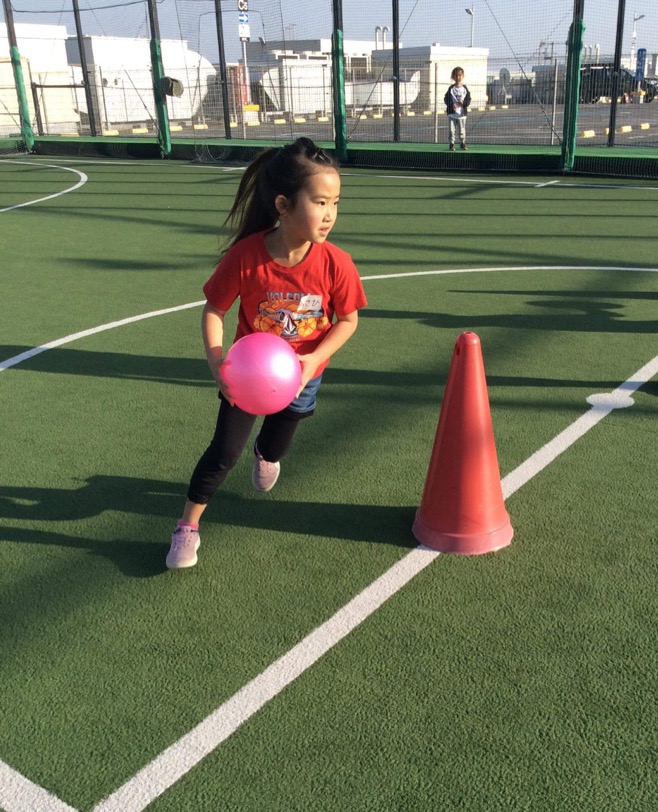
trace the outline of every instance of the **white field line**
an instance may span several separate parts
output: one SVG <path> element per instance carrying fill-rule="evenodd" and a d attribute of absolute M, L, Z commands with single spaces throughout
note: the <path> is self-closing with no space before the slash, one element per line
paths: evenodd
<path fill-rule="evenodd" d="M 562 180 L 556 180 L 549 183 L 539 183 L 535 180 L 519 181 L 508 179 L 496 179 L 477 177 L 466 177 L 462 175 L 453 177 L 442 175 L 430 175 L 426 176 L 416 175 L 377 174 L 372 171 L 359 172 L 346 170 L 340 172 L 341 177 L 363 177 L 387 180 L 412 180 L 417 183 L 430 181 L 452 183 L 469 184 L 523 186 L 543 188 L 552 184 L 561 187 L 591 189 L 609 189 L 653 191 L 658 191 L 658 187 L 645 185 L 631 185 L 615 183 L 597 183 L 573 182 Z"/>
<path fill-rule="evenodd" d="M 78 812 L 73 808 L 39 786 L 31 782 L 22 775 L 4 763 L 0 760 L 0 807 L 8 812 Z"/>
<path fill-rule="evenodd" d="M 658 191 L 658 187 L 646 185 L 633 185 L 618 183 L 598 183 L 569 181 L 562 179 L 539 183 L 535 180 L 520 181 L 509 178 L 498 179 L 492 178 L 438 175 L 408 175 L 377 173 L 373 170 L 355 171 L 345 170 L 340 171 L 341 177 L 364 177 L 388 180 L 412 180 L 416 182 L 429 182 L 515 186 L 525 186 L 539 188 L 550 186 L 574 188 Z M 68 158 L 66 163 L 82 165 L 120 165 L 153 167 L 153 162 L 145 161 L 116 161 L 112 159 L 88 159 Z M 174 168 L 187 171 L 189 169 L 232 172 L 243 172 L 245 167 L 224 166 L 220 164 L 186 163 L 179 164 L 169 164 L 168 169 Z M 18 163 L 35 166 L 44 166 L 42 159 L 35 155 L 31 160 L 15 160 L 7 159 L 3 162 Z M 68 167 L 52 165 L 56 168 L 66 169 Z"/>
<path fill-rule="evenodd" d="M 182 310 L 201 306 L 205 304 L 204 300 L 137 315 L 84 330 L 30 349 L 18 355 L 11 357 L 0 362 L 0 372 L 17 365 L 47 350 L 68 344 L 82 338 L 146 319 Z M 510 266 L 433 270 L 414 272 L 404 272 L 396 274 L 371 275 L 361 277 L 362 281 L 367 281 L 467 273 L 512 271 L 571 270 L 579 271 L 584 270 L 656 273 L 658 268 L 615 266 L 548 266 Z"/>
<path fill-rule="evenodd" d="M 88 179 L 87 175 L 73 168 L 49 164 L 35 164 L 41 167 L 52 168 L 72 172 L 79 176 L 79 181 L 71 187 L 50 195 L 23 203 L 0 209 L 0 213 L 10 211 L 39 203 L 56 198 L 76 190 L 86 183 Z M 31 166 L 36 166 L 33 162 L 14 160 L 9 161 L 9 163 L 21 164 Z"/>
<path fill-rule="evenodd" d="M 568 265 L 562 266 L 548 265 L 540 266 L 505 266 L 470 268 L 434 270 L 375 275 L 361 277 L 362 281 L 391 279 L 400 278 L 454 274 L 485 272 L 518 271 L 546 271 L 565 270 L 582 271 L 586 270 L 603 271 L 638 272 L 658 273 L 658 268 L 619 266 L 594 266 L 588 265 L 578 266 Z"/>
<path fill-rule="evenodd" d="M 330 618 L 252 680 L 184 736 L 164 751 L 118 789 L 95 807 L 93 812 L 141 812 L 229 737 L 260 709 L 309 668 L 435 559 L 440 554 L 421 545 L 409 553 Z M 593 395 L 587 399 L 592 408 L 503 479 L 501 485 L 506 499 L 535 476 L 614 409 L 633 405 L 631 394 L 658 373 L 658 355 L 611 393 Z M 0 761 L 0 801 L 7 812 L 31 812 L 36 809 L 46 812 L 77 812 Z M 95 332 L 152 316 L 197 306 L 201 303 L 192 303 L 95 328 Z M 62 339 L 51 343 L 58 346 L 68 341 Z M 88 335 L 91 331 L 84 331 L 74 336 Z M 421 273 L 400 275 L 427 275 Z M 388 277 L 363 277 L 373 279 Z"/>
<path fill-rule="evenodd" d="M 656 356 L 632 376 L 610 393 L 599 393 L 588 396 L 587 401 L 591 407 L 589 411 L 583 415 L 500 481 L 505 500 L 526 483 L 611 412 L 615 409 L 632 406 L 634 402 L 630 395 L 658 374 L 658 356 Z"/>
<path fill-rule="evenodd" d="M 252 716 L 374 612 L 389 598 L 432 562 L 440 554 L 420 545 L 398 562 L 333 616 L 242 688 L 194 728 L 163 752 L 123 785 L 94 808 L 93 812 L 141 812 L 237 730 Z M 503 493 L 507 499 L 548 465 L 614 409 L 633 404 L 627 392 L 634 391 L 658 373 L 658 355 L 609 395 L 594 395 L 595 403 L 589 411 L 502 480 Z"/>
<path fill-rule="evenodd" d="M 136 812 L 145 808 L 229 737 L 252 716 L 344 638 L 438 556 L 438 552 L 419 546 L 405 556 L 326 621 L 242 688 L 188 733 L 167 749 L 126 783 L 94 808 L 94 812 Z"/>
<path fill-rule="evenodd" d="M 95 334 L 120 327 L 146 319 L 200 306 L 205 304 L 205 300 L 141 314 L 101 325 L 96 327 L 81 331 L 30 349 L 20 354 L 0 362 L 0 372 L 17 365 L 47 350 L 55 348 Z"/>

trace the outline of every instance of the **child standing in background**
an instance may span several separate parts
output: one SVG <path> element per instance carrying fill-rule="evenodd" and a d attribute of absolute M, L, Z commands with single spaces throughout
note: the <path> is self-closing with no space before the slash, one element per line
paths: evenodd
<path fill-rule="evenodd" d="M 234 405 L 230 389 L 222 373 L 225 313 L 239 299 L 238 326 L 234 341 L 255 331 L 272 332 L 288 341 L 297 354 L 302 370 L 301 387 L 289 407 L 265 417 L 253 447 L 252 484 L 257 491 L 268 492 L 276 483 L 280 470 L 279 460 L 287 453 L 300 421 L 314 414 L 322 374 L 332 355 L 354 334 L 358 323 L 358 310 L 366 305 L 366 299 L 357 269 L 348 254 L 326 241 L 336 221 L 340 187 L 337 161 L 307 138 L 300 138 L 292 144 L 267 150 L 250 164 L 240 182 L 228 219 L 233 228 L 229 247 L 203 290 L 207 299 L 202 316 L 202 332 L 207 361 L 219 391 L 220 405 L 214 436 L 192 474 L 182 515 L 173 533 L 165 565 L 172 570 L 196 565 L 199 545 L 199 521 L 213 494 L 239 460 L 257 418 Z"/>
<path fill-rule="evenodd" d="M 458 135 L 460 144 L 462 150 L 467 150 L 466 141 L 466 125 L 467 111 L 472 99 L 467 86 L 463 84 L 464 70 L 460 67 L 455 67 L 451 74 L 452 84 L 446 93 L 444 99 L 449 120 L 449 149 L 454 152 L 456 136 Z"/>

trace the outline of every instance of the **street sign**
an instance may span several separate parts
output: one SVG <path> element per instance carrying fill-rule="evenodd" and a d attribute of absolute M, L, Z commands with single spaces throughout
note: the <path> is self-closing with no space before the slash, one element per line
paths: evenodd
<path fill-rule="evenodd" d="M 238 16 L 238 20 L 239 24 L 245 24 L 249 23 L 249 17 L 248 13 L 239 13 Z"/>
<path fill-rule="evenodd" d="M 246 42 L 250 41 L 250 28 L 249 24 L 244 24 L 240 23 L 238 27 L 238 32 L 240 41 Z"/>
<path fill-rule="evenodd" d="M 635 78 L 637 82 L 641 82 L 644 78 L 647 52 L 646 48 L 641 48 L 637 50 Z"/>

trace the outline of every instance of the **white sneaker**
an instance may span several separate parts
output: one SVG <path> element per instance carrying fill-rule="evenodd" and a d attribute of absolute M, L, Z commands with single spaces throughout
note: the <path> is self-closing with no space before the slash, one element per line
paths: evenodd
<path fill-rule="evenodd" d="M 178 526 L 172 534 L 170 549 L 166 558 L 166 564 L 167 568 L 172 569 L 185 568 L 194 566 L 197 562 L 197 551 L 200 545 L 200 541 L 199 532 L 189 527 L 182 527 Z"/>
<path fill-rule="evenodd" d="M 262 492 L 269 492 L 275 485 L 280 473 L 280 462 L 271 462 L 264 460 L 257 450 L 256 445 L 254 445 L 254 455 L 255 459 L 252 471 L 252 484 L 255 489 Z"/>

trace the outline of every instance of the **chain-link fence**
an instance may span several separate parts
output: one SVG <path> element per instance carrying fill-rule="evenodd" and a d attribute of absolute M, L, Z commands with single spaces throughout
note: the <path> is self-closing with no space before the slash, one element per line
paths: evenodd
<path fill-rule="evenodd" d="M 12 14 L 31 127 L 37 136 L 155 138 L 167 127 L 171 140 L 191 140 L 200 145 L 218 139 L 284 141 L 304 134 L 322 142 L 336 139 L 336 6 L 331 0 L 305 4 L 288 0 L 11 0 L 3 0 L 4 15 Z M 467 8 L 443 0 L 347 1 L 342 4 L 342 125 L 349 143 L 446 144 L 450 135 L 445 100 L 453 67 L 461 66 L 471 98 L 467 127 L 469 145 L 557 145 L 562 142 L 567 72 L 567 40 L 574 13 L 573 0 L 553 0 L 526 4 L 473 0 Z M 656 148 L 658 141 L 658 9 L 620 14 L 616 1 L 585 2 L 577 146 L 605 145 Z M 12 52 L 7 27 L 0 25 L 0 136 L 14 136 L 21 130 Z M 161 60 L 163 76 L 157 76 L 155 61 Z M 159 115 L 158 97 L 167 116 Z"/>

